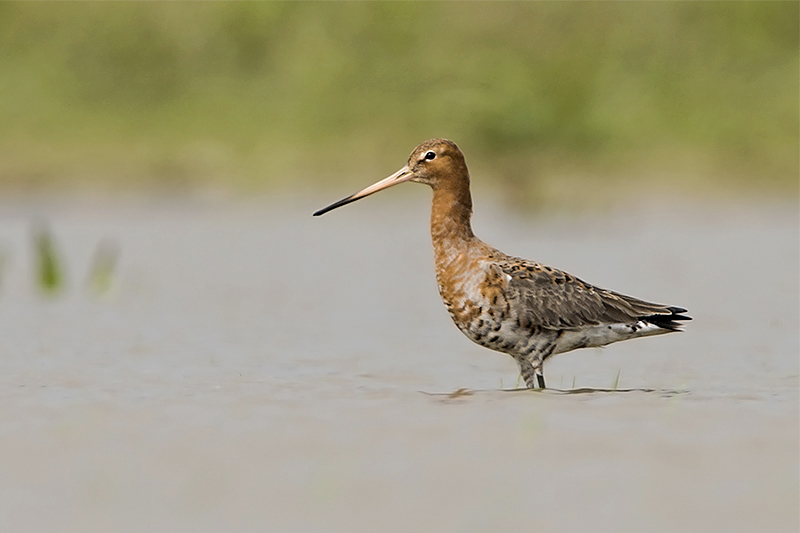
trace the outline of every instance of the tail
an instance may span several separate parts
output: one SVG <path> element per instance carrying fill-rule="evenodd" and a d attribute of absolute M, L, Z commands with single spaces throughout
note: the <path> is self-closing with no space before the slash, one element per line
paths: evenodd
<path fill-rule="evenodd" d="M 687 313 L 686 309 L 678 307 L 666 307 L 670 314 L 661 313 L 640 317 L 640 320 L 646 321 L 664 329 L 671 331 L 682 331 L 681 327 L 684 325 L 680 322 L 692 320 L 692 318 L 682 313 Z"/>

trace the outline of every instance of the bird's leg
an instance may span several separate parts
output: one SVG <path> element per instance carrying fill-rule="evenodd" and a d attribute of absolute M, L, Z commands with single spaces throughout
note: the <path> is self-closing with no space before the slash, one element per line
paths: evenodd
<path fill-rule="evenodd" d="M 540 356 L 536 356 L 532 357 L 529 357 L 529 360 L 534 372 L 537 383 L 539 389 L 546 389 L 545 382 L 543 371 L 543 364 L 544 358 Z"/>
<path fill-rule="evenodd" d="M 542 368 L 541 361 L 537 360 L 532 362 L 527 358 L 521 358 L 517 360 L 521 373 L 527 388 L 532 389 L 538 388 L 543 389 L 545 388 L 545 383 Z"/>
<path fill-rule="evenodd" d="M 536 378 L 540 389 L 544 389 L 546 388 L 545 381 L 543 373 L 543 370 L 540 366 L 535 372 Z"/>
<path fill-rule="evenodd" d="M 517 362 L 520 368 L 521 375 L 525 382 L 527 388 L 531 388 L 532 389 L 536 387 L 535 378 L 535 371 L 532 364 L 528 360 L 524 358 L 518 358 Z"/>
<path fill-rule="evenodd" d="M 556 347 L 556 343 L 563 333 L 563 330 L 559 330 L 555 334 L 553 338 L 539 350 L 532 353 L 528 357 L 534 370 L 538 386 L 541 390 L 546 388 L 543 372 L 543 364 L 546 359 L 551 356 Z"/>

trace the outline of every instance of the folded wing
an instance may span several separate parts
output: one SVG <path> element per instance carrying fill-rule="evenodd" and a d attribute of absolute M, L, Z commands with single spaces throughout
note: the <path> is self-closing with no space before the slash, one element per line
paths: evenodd
<path fill-rule="evenodd" d="M 509 258 L 497 263 L 497 267 L 508 277 L 508 294 L 512 308 L 516 309 L 521 326 L 536 326 L 551 329 L 568 329 L 607 324 L 620 324 L 645 321 L 671 331 L 680 331 L 681 321 L 692 319 L 684 314 L 687 309 L 648 302 L 591 285 L 565 272 L 530 261 L 516 258 Z"/>

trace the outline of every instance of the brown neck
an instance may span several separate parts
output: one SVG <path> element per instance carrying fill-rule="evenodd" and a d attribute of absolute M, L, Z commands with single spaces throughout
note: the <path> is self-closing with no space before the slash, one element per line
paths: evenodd
<path fill-rule="evenodd" d="M 431 233 L 434 243 L 456 240 L 469 241 L 474 238 L 471 226 L 472 202 L 469 187 L 469 179 L 458 182 L 458 187 L 434 187 L 431 220 Z"/>

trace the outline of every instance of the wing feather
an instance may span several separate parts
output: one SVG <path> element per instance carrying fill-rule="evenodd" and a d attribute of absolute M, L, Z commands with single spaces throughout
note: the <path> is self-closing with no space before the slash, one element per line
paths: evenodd
<path fill-rule="evenodd" d="M 523 259 L 508 257 L 494 264 L 500 271 L 508 276 L 508 295 L 512 308 L 516 309 L 521 325 L 536 326 L 552 329 L 576 328 L 602 324 L 627 323 L 645 319 L 668 329 L 676 329 L 680 325 L 674 320 L 691 320 L 682 314 L 685 309 L 648 302 L 594 286 L 565 272 Z"/>

